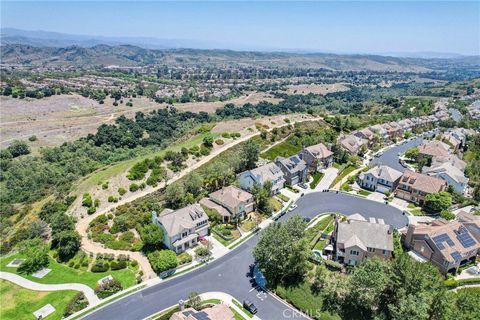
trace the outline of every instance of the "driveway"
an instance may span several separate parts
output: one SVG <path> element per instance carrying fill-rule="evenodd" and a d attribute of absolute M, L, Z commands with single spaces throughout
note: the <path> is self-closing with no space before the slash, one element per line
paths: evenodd
<path fill-rule="evenodd" d="M 331 184 L 335 179 L 337 175 L 339 170 L 338 169 L 333 167 L 328 168 L 324 170 L 324 175 L 318 185 L 316 186 L 315 191 L 320 191 L 324 190 L 329 189 Z"/>
<path fill-rule="evenodd" d="M 204 266 L 185 274 L 150 287 L 118 300 L 104 307 L 85 317 L 85 319 L 106 320 L 106 319 L 127 320 L 141 319 L 178 303 L 179 299 L 185 299 L 191 291 L 195 291 L 200 293 L 213 291 L 224 292 L 233 296 L 240 301 L 247 299 L 253 302 L 258 308 L 258 317 L 265 320 L 271 320 L 284 319 L 284 314 L 292 314 L 284 311 L 292 309 L 255 285 L 250 272 L 250 267 L 254 262 L 251 252 L 258 240 L 258 233 L 235 249 L 218 259 Z M 281 217 L 282 221 L 295 214 L 311 218 L 321 213 L 332 212 L 340 212 L 347 215 L 359 212 L 367 218 L 371 217 L 380 218 L 397 228 L 404 227 L 408 221 L 401 211 L 388 205 L 353 196 L 328 192 L 313 192 L 305 195 L 297 201 L 298 208 Z M 296 319 L 302 319 L 299 315 Z"/>

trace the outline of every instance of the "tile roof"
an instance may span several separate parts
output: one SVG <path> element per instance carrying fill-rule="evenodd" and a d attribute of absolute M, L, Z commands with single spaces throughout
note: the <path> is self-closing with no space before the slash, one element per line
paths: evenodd
<path fill-rule="evenodd" d="M 252 194 L 237 187 L 232 185 L 230 185 L 212 193 L 208 196 L 214 201 L 227 206 L 228 207 L 236 207 L 242 203 L 250 200 L 254 197 Z"/>
<path fill-rule="evenodd" d="M 410 186 L 414 189 L 422 191 L 426 193 L 433 193 L 440 192 L 446 184 L 446 182 L 438 178 L 415 172 L 406 170 L 403 174 L 400 180 L 400 183 Z"/>
<path fill-rule="evenodd" d="M 304 148 L 308 151 L 314 156 L 318 159 L 324 159 L 333 155 L 333 151 L 332 153 L 323 143 L 319 143 L 319 144 L 314 145 Z"/>
<path fill-rule="evenodd" d="M 420 154 L 424 154 L 432 156 L 447 156 L 451 153 L 449 152 L 450 148 L 448 145 L 443 142 L 437 140 L 433 140 L 420 145 L 418 148 Z"/>

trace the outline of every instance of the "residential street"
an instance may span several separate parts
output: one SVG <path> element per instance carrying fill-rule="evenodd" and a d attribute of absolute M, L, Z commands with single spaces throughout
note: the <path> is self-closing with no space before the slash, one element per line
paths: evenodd
<path fill-rule="evenodd" d="M 260 289 L 256 289 L 249 272 L 249 267 L 253 264 L 252 249 L 258 240 L 259 235 L 255 235 L 237 248 L 220 258 L 207 265 L 180 276 L 145 289 L 114 302 L 84 318 L 87 319 L 109 319 L 124 320 L 142 319 L 168 307 L 177 304 L 180 299 L 185 299 L 191 291 L 196 291 L 200 293 L 213 291 L 224 292 L 233 296 L 240 301 L 247 299 L 251 300 L 258 308 L 258 317 L 265 320 L 275 320 L 284 318 L 283 311 L 290 308 Z M 306 195 L 297 201 L 298 208 L 292 212 L 286 214 L 279 220 L 284 220 L 293 215 L 298 213 L 305 217 L 312 217 L 325 212 L 340 212 L 348 215 L 359 212 L 367 218 L 371 217 L 380 218 L 397 228 L 405 226 L 409 220 L 400 210 L 388 205 L 345 194 L 314 192 Z M 302 319 L 301 315 L 295 319 Z"/>

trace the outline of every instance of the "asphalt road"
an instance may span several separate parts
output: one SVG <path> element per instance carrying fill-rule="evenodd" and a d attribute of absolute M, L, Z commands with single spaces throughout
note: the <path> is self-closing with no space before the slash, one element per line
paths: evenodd
<path fill-rule="evenodd" d="M 399 162 L 399 158 L 398 153 L 402 153 L 411 148 L 422 144 L 424 140 L 422 136 L 418 136 L 413 139 L 403 144 L 397 145 L 385 151 L 382 156 L 373 159 L 369 164 L 371 167 L 375 165 L 386 165 L 399 171 L 403 173 L 406 169 Z M 428 137 L 430 137 L 433 135 L 429 134 Z"/>
<path fill-rule="evenodd" d="M 145 289 L 121 299 L 96 311 L 83 319 L 109 320 L 129 320 L 142 319 L 168 307 L 177 304 L 180 299 L 185 299 L 191 291 L 200 292 L 220 291 L 230 294 L 240 301 L 248 299 L 258 307 L 258 317 L 265 320 L 288 319 L 284 315 L 290 316 L 292 310 L 287 306 L 256 286 L 250 274 L 250 267 L 254 262 L 251 252 L 253 247 L 257 242 L 259 235 L 255 235 L 237 248 L 206 266 L 201 267 L 183 275 Z M 317 192 L 308 194 L 297 201 L 297 208 L 281 217 L 280 222 L 295 214 L 300 214 L 305 217 L 312 218 L 318 214 L 330 212 L 339 212 L 348 215 L 358 212 L 367 218 L 371 217 L 380 218 L 397 228 L 405 226 L 409 220 L 400 210 L 388 205 L 358 197 L 342 194 Z M 295 317 L 295 319 L 302 319 L 302 317 Z"/>

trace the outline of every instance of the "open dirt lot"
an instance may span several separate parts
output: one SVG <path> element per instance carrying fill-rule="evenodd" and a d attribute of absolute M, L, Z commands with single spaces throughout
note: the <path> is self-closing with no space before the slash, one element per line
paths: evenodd
<path fill-rule="evenodd" d="M 125 102 L 113 107 L 113 100 L 108 97 L 103 105 L 93 100 L 75 94 L 54 96 L 42 99 L 18 99 L 0 96 L 0 147 L 4 148 L 16 139 L 25 140 L 34 135 L 39 139 L 34 142 L 29 142 L 33 149 L 45 146 L 59 145 L 67 141 L 71 141 L 91 133 L 95 133 L 98 126 L 104 123 L 113 123 L 116 117 L 123 115 L 132 118 L 137 111 L 147 112 L 161 108 L 165 108 L 167 104 L 158 104 L 144 97 L 132 99 L 133 107 L 126 107 Z M 255 92 L 224 102 L 200 102 L 180 104 L 175 104 L 175 107 L 181 110 L 198 112 L 202 111 L 212 112 L 229 102 L 239 105 L 249 102 L 254 103 L 264 100 L 275 103 L 279 100 L 266 94 Z"/>
<path fill-rule="evenodd" d="M 287 89 L 287 93 L 292 94 L 308 94 L 310 93 L 323 95 L 334 92 L 346 91 L 350 89 L 343 84 L 339 83 L 333 84 L 307 84 L 293 85 L 289 85 Z"/>

